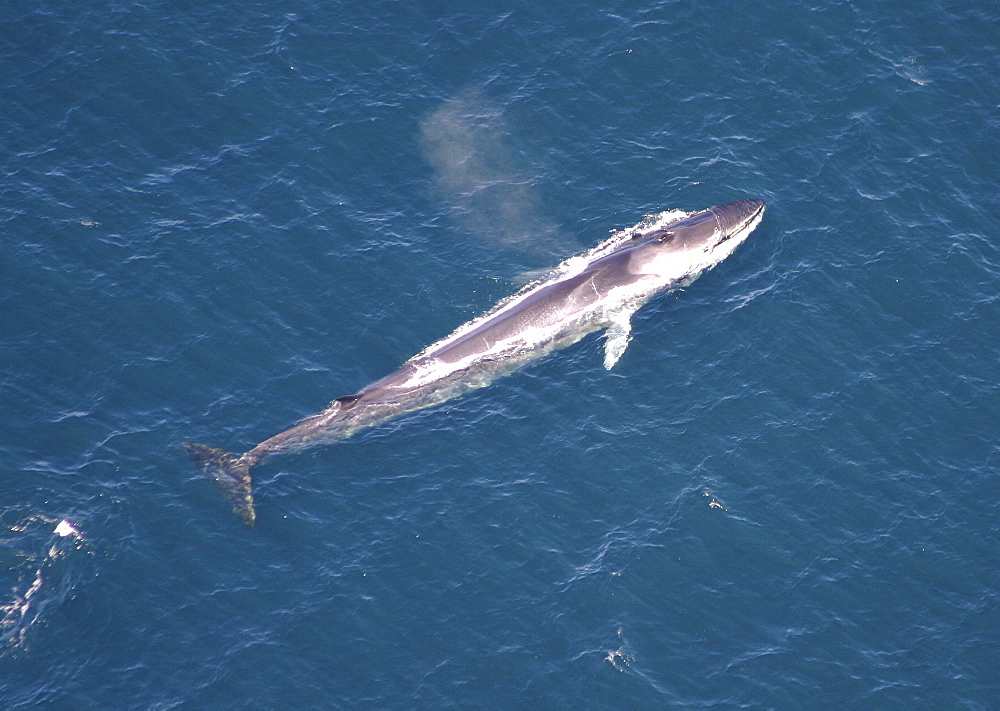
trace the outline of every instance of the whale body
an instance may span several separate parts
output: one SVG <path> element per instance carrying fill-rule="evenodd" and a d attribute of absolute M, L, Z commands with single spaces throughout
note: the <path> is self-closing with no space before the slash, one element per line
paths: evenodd
<path fill-rule="evenodd" d="M 631 315 L 656 294 L 685 286 L 730 255 L 760 223 L 766 204 L 758 200 L 740 200 L 692 213 L 677 211 L 663 213 L 616 235 L 584 254 L 566 260 L 543 279 L 528 286 L 408 360 L 398 370 L 350 395 L 335 398 L 326 409 L 263 441 L 242 455 L 202 444 L 185 443 L 181 445 L 195 463 L 216 480 L 235 511 L 249 527 L 256 519 L 250 469 L 265 458 L 343 439 L 392 418 L 441 403 L 473 389 L 480 388 L 553 351 L 572 345 L 591 332 L 606 329 L 604 367 L 613 367 L 629 344 Z"/>

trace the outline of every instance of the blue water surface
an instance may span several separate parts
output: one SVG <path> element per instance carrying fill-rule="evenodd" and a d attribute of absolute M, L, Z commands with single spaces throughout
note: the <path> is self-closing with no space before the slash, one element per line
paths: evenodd
<path fill-rule="evenodd" d="M 118 2 L 6 3 L 0 10 L 0 235 L 0 705 L 4 708 L 998 708 L 1000 704 L 998 357 L 1000 89 L 995 5 L 959 0 L 744 4 L 732 0 L 584 3 Z M 655 300 L 635 318 L 633 343 L 612 372 L 602 369 L 602 344 L 594 337 L 473 394 L 340 444 L 274 460 L 257 470 L 258 525 L 247 530 L 176 445 L 194 439 L 240 452 L 375 379 L 517 288 L 518 280 L 662 209 L 694 210 L 741 198 L 766 199 L 770 210 L 746 246 L 691 287 Z"/>

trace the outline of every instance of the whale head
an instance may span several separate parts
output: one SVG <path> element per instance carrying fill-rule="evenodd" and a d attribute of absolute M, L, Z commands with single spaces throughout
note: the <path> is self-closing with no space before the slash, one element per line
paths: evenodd
<path fill-rule="evenodd" d="M 714 266 L 730 255 L 749 235 L 761 221 L 766 205 L 760 200 L 742 200 L 713 207 L 693 214 L 652 233 L 643 236 L 643 241 L 633 255 L 631 267 L 633 272 L 689 283 L 704 271 Z"/>

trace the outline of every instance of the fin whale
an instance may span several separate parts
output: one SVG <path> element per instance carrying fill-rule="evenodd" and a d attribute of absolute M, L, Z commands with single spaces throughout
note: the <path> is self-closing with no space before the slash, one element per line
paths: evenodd
<path fill-rule="evenodd" d="M 577 342 L 589 333 L 606 329 L 604 367 L 611 369 L 629 344 L 631 315 L 656 294 L 689 285 L 700 274 L 728 257 L 760 223 L 766 204 L 758 200 L 740 200 L 692 213 L 676 211 L 662 213 L 617 234 L 586 253 L 566 260 L 542 280 L 529 285 L 407 361 L 400 369 L 350 395 L 336 398 L 326 409 L 267 439 L 241 455 L 189 441 L 180 445 L 195 463 L 217 481 L 224 496 L 246 524 L 253 527 L 256 516 L 250 469 L 268 457 L 338 440 L 408 412 L 436 405 L 473 389 L 480 388 L 534 360 Z"/>

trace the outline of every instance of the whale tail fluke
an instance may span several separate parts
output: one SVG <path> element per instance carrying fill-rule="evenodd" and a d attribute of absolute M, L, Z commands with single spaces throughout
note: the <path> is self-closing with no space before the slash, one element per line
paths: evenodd
<path fill-rule="evenodd" d="M 258 460 L 245 454 L 239 455 L 202 444 L 184 442 L 181 446 L 193 462 L 219 484 L 222 494 L 231 505 L 234 511 L 248 527 L 253 527 L 256 517 L 253 498 L 250 469 Z"/>

